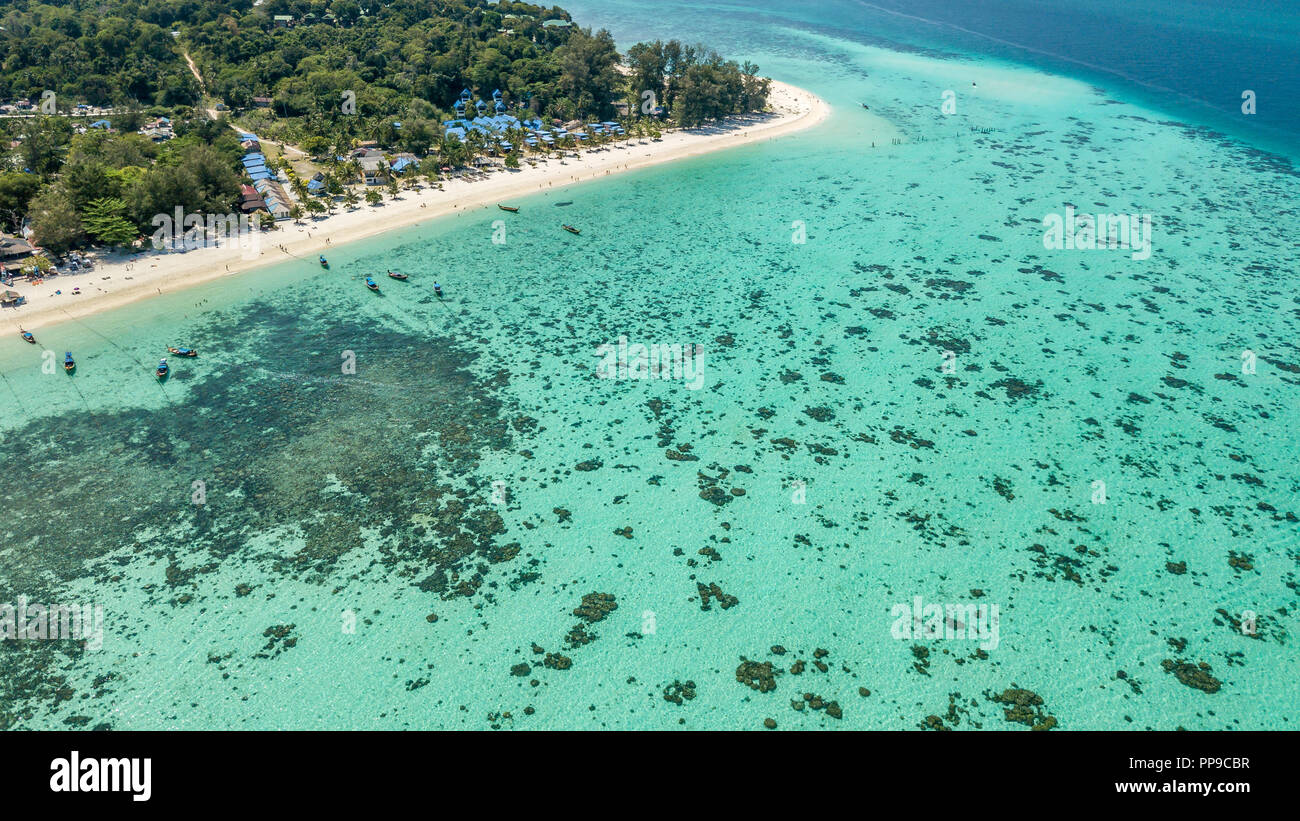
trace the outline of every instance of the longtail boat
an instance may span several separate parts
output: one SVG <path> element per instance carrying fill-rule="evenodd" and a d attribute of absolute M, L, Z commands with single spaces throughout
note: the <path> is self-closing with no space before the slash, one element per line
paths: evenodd
<path fill-rule="evenodd" d="M 500 204 L 498 204 L 498 208 L 504 211 L 511 212 L 518 212 L 519 208 L 516 206 L 511 206 Z"/>
<path fill-rule="evenodd" d="M 567 224 L 564 224 L 562 227 L 567 231 L 571 233 L 576 235 L 580 234 L 580 230 L 574 227 Z"/>
<path fill-rule="evenodd" d="M 318 258 L 320 264 L 322 268 L 329 269 L 329 264 L 326 258 L 322 254 Z"/>
<path fill-rule="evenodd" d="M 160 380 L 165 380 L 169 373 L 169 367 L 165 359 L 162 359 L 155 370 L 156 377 Z"/>
<path fill-rule="evenodd" d="M 70 352 L 65 352 L 64 368 L 66 373 L 71 373 L 75 370 L 76 364 Z"/>
<path fill-rule="evenodd" d="M 408 275 L 403 273 L 399 273 L 389 271 L 388 276 L 393 279 L 400 281 L 408 281 Z"/>
<path fill-rule="evenodd" d="M 35 344 L 36 342 L 34 336 L 31 332 L 25 331 L 20 331 L 22 338 L 26 341 L 31 344 Z"/>
<path fill-rule="evenodd" d="M 197 357 L 197 349 L 172 347 L 168 347 L 169 354 L 170 353 L 177 356 L 188 357 Z"/>
<path fill-rule="evenodd" d="M 375 292 L 379 292 L 379 287 L 377 283 L 370 277 L 366 277 L 365 280 L 366 287 Z"/>

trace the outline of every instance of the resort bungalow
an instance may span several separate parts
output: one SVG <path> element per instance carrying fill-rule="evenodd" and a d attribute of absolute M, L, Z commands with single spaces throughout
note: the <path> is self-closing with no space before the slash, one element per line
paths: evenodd
<path fill-rule="evenodd" d="M 10 264 L 21 260 L 29 256 L 34 252 L 34 248 L 25 241 L 19 238 L 0 233 L 0 263 Z"/>
<path fill-rule="evenodd" d="M 241 197 L 240 208 L 243 213 L 251 213 L 258 210 L 267 210 L 267 203 L 252 185 L 243 184 L 241 187 Z"/>
<path fill-rule="evenodd" d="M 254 181 L 253 186 L 263 199 L 267 210 L 276 220 L 282 220 L 290 217 L 292 207 L 290 198 L 279 183 L 271 178 Z"/>
<path fill-rule="evenodd" d="M 274 175 L 270 171 L 265 164 L 265 157 L 260 153 L 249 153 L 243 157 L 242 162 L 245 168 L 245 172 L 254 182 L 264 179 L 272 179 Z"/>
<path fill-rule="evenodd" d="M 286 28 L 293 24 L 293 15 L 273 15 L 273 23 L 276 28 Z"/>
<path fill-rule="evenodd" d="M 359 162 L 365 184 L 370 186 L 385 184 L 388 180 L 389 165 L 387 161 L 379 151 L 359 158 Z"/>
<path fill-rule="evenodd" d="M 175 136 L 170 120 L 165 117 L 160 117 L 141 128 L 139 133 L 149 138 L 154 142 L 163 142 L 171 139 Z"/>
<path fill-rule="evenodd" d="M 271 106 L 273 102 L 272 98 L 260 96 L 252 97 L 252 102 L 255 107 L 261 107 L 263 108 Z"/>
<path fill-rule="evenodd" d="M 390 166 L 393 172 L 400 175 L 410 169 L 417 169 L 419 162 L 414 154 L 404 152 L 396 155 L 391 162 Z"/>

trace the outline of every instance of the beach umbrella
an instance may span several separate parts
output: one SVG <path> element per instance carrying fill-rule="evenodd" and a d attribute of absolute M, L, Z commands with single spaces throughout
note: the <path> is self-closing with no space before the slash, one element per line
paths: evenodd
<path fill-rule="evenodd" d="M 21 295 L 17 292 L 11 290 L 7 290 L 0 294 L 0 302 L 7 303 L 16 301 L 21 298 Z"/>

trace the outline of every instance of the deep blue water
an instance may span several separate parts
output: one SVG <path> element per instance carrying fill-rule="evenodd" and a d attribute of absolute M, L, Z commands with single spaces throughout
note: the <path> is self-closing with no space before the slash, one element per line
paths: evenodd
<path fill-rule="evenodd" d="M 697 37 L 738 57 L 757 45 L 729 37 L 727 22 L 743 12 L 864 42 L 958 51 L 994 56 L 1087 80 L 1180 117 L 1243 137 L 1261 147 L 1295 156 L 1300 146 L 1300 4 L 1289 0 L 923 0 L 745 0 L 729 3 L 656 3 L 653 16 L 637 0 L 575 0 L 566 4 L 582 24 L 609 28 L 623 46 L 643 37 L 682 37 L 678 15 L 661 13 L 665 6 L 680 6 L 683 12 L 717 9 L 718 30 L 699 30 Z M 1256 93 L 1256 114 L 1247 116 L 1240 110 L 1245 89 Z"/>

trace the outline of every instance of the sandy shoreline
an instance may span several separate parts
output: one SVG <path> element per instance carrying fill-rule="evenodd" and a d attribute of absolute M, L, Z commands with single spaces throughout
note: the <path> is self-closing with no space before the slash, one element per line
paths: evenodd
<path fill-rule="evenodd" d="M 38 285 L 19 282 L 12 288 L 27 298 L 25 305 L 0 311 L 0 315 L 15 331 L 21 326 L 30 330 L 72 318 L 79 318 L 154 296 L 299 257 L 312 260 L 331 246 L 349 242 L 456 213 L 462 213 L 537 192 L 766 139 L 771 139 L 816 125 L 829 115 L 830 106 L 810 92 L 773 80 L 769 102 L 774 113 L 734 119 L 722 125 L 665 133 L 660 142 L 632 139 L 615 147 L 583 152 L 579 159 L 551 160 L 515 171 L 500 171 L 474 183 L 460 180 L 444 182 L 442 191 L 425 186 L 419 191 L 407 191 L 377 207 L 363 205 L 315 220 L 305 217 L 301 226 L 287 220 L 260 237 L 260 251 L 254 258 L 242 248 L 205 248 L 183 253 L 154 252 L 111 256 L 97 253 L 93 272 L 53 277 Z"/>

